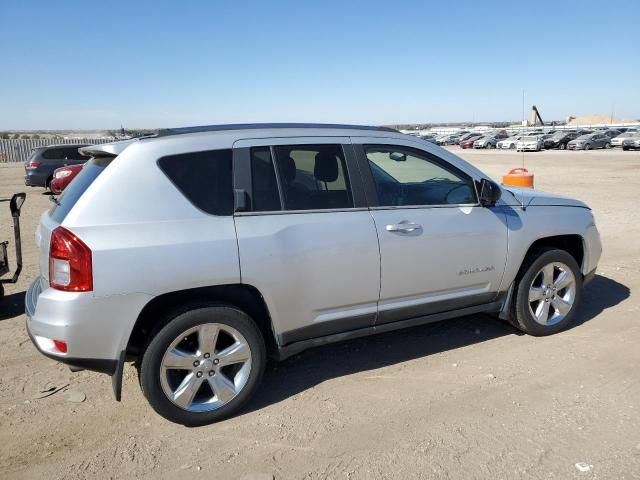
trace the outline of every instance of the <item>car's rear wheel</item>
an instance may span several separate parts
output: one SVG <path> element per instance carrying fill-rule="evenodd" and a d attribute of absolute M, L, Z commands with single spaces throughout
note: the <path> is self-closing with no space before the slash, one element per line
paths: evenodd
<path fill-rule="evenodd" d="M 549 335 L 565 329 L 572 321 L 580 299 L 582 283 L 582 276 L 578 265 L 574 257 L 564 250 L 556 249 L 546 249 L 533 251 L 526 259 L 516 280 L 512 316 L 512 322 L 516 327 L 529 334 L 537 336 Z"/>
<path fill-rule="evenodd" d="M 264 341 L 258 328 L 248 315 L 238 309 L 226 306 L 192 305 L 174 317 L 156 334 L 143 355 L 140 370 L 140 382 L 145 396 L 156 412 L 170 421 L 190 426 L 204 425 L 227 418 L 243 406 L 249 400 L 259 384 L 266 364 L 266 353 Z"/>
<path fill-rule="evenodd" d="M 584 150 L 591 150 L 591 146 L 590 144 L 586 144 L 584 148 Z"/>
<path fill-rule="evenodd" d="M 628 151 L 629 149 L 629 147 L 624 146 L 622 147 L 623 151 Z"/>
<path fill-rule="evenodd" d="M 609 149 L 611 148 L 611 144 L 610 143 L 606 143 L 605 145 L 605 149 Z"/>

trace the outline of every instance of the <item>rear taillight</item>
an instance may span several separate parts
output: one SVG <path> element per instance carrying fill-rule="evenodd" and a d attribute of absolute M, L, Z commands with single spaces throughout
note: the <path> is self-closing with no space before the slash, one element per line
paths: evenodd
<path fill-rule="evenodd" d="M 33 169 L 37 168 L 42 165 L 42 162 L 34 161 L 32 160 L 28 162 L 26 166 L 27 169 Z"/>
<path fill-rule="evenodd" d="M 92 252 L 86 244 L 71 232 L 62 227 L 57 227 L 51 234 L 49 257 L 49 283 L 52 288 L 65 291 L 86 292 L 93 290 L 92 269 Z"/>

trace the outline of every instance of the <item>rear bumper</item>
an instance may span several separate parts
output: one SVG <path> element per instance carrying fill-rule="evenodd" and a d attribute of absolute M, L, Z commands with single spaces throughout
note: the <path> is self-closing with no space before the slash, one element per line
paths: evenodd
<path fill-rule="evenodd" d="M 36 170 L 26 170 L 24 178 L 26 186 L 41 187 L 46 186 L 46 182 L 48 178 L 49 172 L 43 172 Z"/>
<path fill-rule="evenodd" d="M 126 348 L 131 331 L 141 309 L 151 297 L 137 294 L 122 296 L 96 297 L 91 293 L 64 292 L 49 288 L 43 288 L 43 283 L 39 277 L 30 286 L 25 297 L 26 323 L 27 332 L 37 349 L 45 356 L 74 367 L 91 370 L 111 375 L 116 372 L 121 353 Z M 67 343 L 67 354 L 42 348 L 52 340 L 61 340 Z"/>
<path fill-rule="evenodd" d="M 49 324 L 38 322 L 35 318 L 36 307 L 41 291 L 41 286 L 40 277 L 32 283 L 27 292 L 25 298 L 25 308 L 27 319 L 26 326 L 27 332 L 33 344 L 40 353 L 52 359 L 68 365 L 75 368 L 91 370 L 112 375 L 116 370 L 117 364 L 117 360 L 113 359 L 91 358 L 76 357 L 63 354 L 58 354 L 47 351 L 42 348 L 36 337 L 65 340 L 66 341 L 68 333 L 65 326 L 53 327 Z"/>

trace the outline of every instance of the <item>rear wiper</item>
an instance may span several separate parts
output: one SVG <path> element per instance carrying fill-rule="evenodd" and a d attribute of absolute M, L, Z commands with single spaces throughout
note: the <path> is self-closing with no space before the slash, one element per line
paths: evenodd
<path fill-rule="evenodd" d="M 49 200 L 54 203 L 58 206 L 60 206 L 61 205 L 59 201 L 56 196 L 52 195 L 50 197 L 49 195 Z"/>

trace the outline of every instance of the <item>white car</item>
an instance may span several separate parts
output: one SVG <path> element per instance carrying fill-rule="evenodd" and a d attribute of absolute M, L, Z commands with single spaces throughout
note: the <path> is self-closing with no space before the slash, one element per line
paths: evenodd
<path fill-rule="evenodd" d="M 524 136 L 517 142 L 516 147 L 517 151 L 538 151 L 542 150 L 543 146 L 543 136 Z"/>
<path fill-rule="evenodd" d="M 622 147 L 625 140 L 634 140 L 640 138 L 640 132 L 634 131 L 629 131 L 619 135 L 615 137 L 611 140 L 611 147 Z"/>
<path fill-rule="evenodd" d="M 500 141 L 496 145 L 498 149 L 515 149 L 517 145 L 517 143 L 522 137 L 522 135 L 517 135 L 505 139 Z"/>

